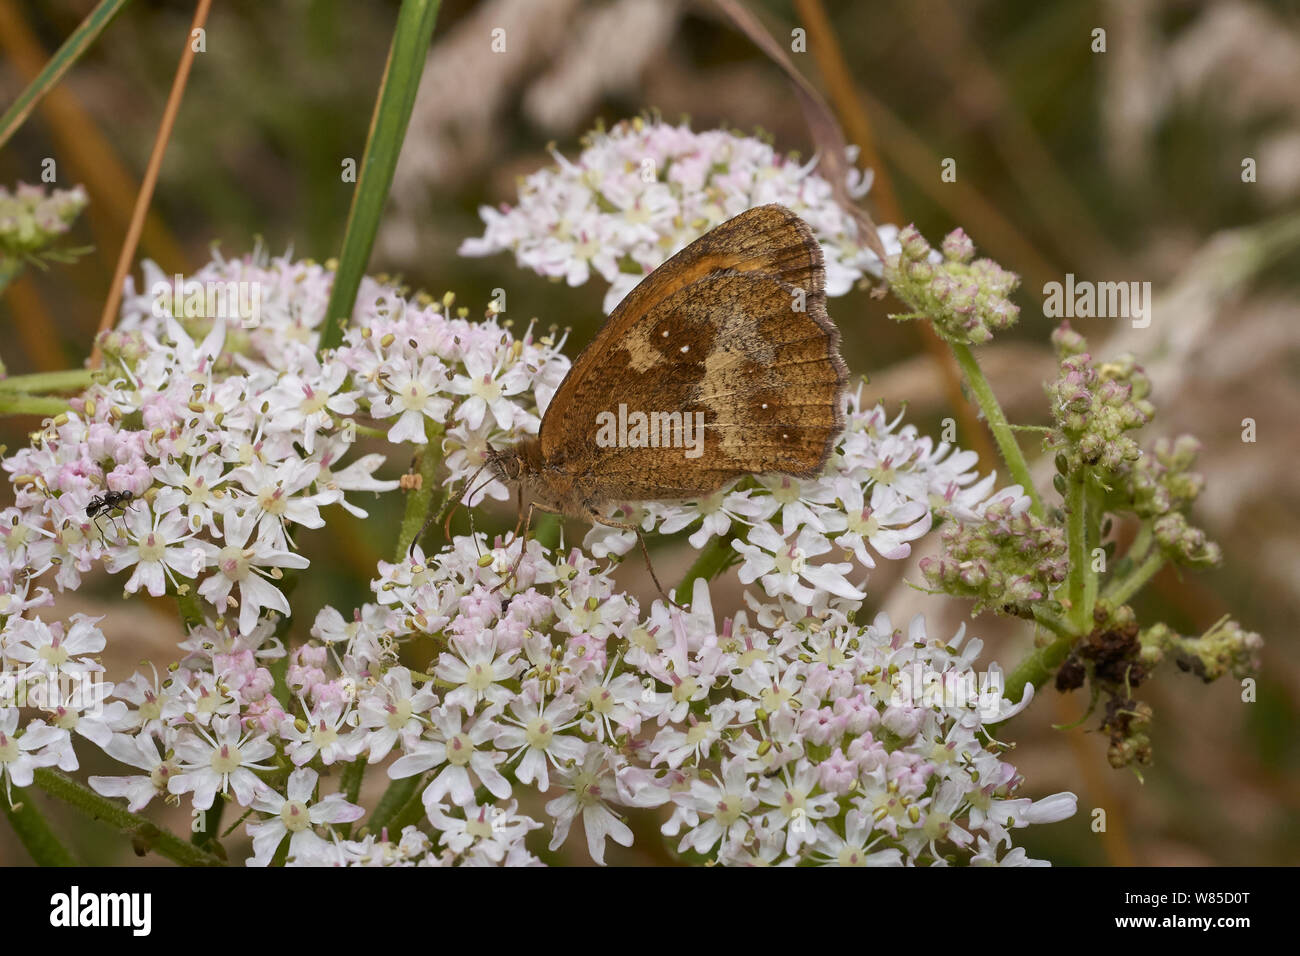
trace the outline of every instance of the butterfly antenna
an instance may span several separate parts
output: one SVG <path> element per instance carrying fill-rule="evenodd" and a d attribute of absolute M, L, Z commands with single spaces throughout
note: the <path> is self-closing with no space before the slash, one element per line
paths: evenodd
<path fill-rule="evenodd" d="M 469 517 L 471 536 L 474 541 L 477 553 L 482 556 L 481 548 L 478 541 L 477 534 L 474 525 L 472 511 L 467 506 L 467 514 Z M 469 490 L 462 497 L 462 502 L 471 499 L 475 493 L 490 485 L 495 479 L 495 477 L 491 477 L 478 486 Z M 449 514 L 447 521 L 447 526 L 445 529 L 446 537 L 450 537 L 449 529 L 451 517 Z"/>
<path fill-rule="evenodd" d="M 419 542 L 431 524 L 446 515 L 446 521 L 444 525 L 444 536 L 450 539 L 450 523 L 456 509 L 466 497 L 473 482 L 487 465 L 485 461 L 467 480 L 464 486 L 466 490 L 460 495 L 454 498 L 448 498 L 437 512 L 428 517 L 411 543 L 408 553 L 408 558 L 413 552 L 415 547 Z"/>

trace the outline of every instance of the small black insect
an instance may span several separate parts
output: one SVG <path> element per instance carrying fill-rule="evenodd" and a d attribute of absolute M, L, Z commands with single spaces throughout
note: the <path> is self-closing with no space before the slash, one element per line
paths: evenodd
<path fill-rule="evenodd" d="M 98 515 L 107 515 L 112 519 L 118 514 L 122 513 L 129 507 L 135 496 L 129 489 L 124 491 L 107 491 L 100 495 L 92 496 L 86 508 L 86 515 L 94 519 L 103 542 L 103 532 L 98 520 Z"/>

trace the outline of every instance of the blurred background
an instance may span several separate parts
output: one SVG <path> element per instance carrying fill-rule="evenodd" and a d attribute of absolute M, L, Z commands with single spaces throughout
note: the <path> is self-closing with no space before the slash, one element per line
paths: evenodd
<path fill-rule="evenodd" d="M 798 68 L 824 92 L 876 180 L 866 202 L 877 222 L 915 223 L 932 242 L 960 224 L 984 253 L 1023 276 L 1020 326 L 979 353 L 1012 422 L 1042 424 L 1049 420 L 1041 383 L 1054 373 L 1041 287 L 1071 272 L 1082 279 L 1152 281 L 1157 296 L 1153 324 L 1143 331 L 1109 318 L 1076 321 L 1096 353 L 1135 351 L 1153 376 L 1158 414 L 1143 440 L 1190 430 L 1206 444 L 1199 465 L 1209 484 L 1193 515 L 1226 552 L 1222 569 L 1181 578 L 1167 569 L 1139 599 L 1138 614 L 1198 634 L 1228 611 L 1267 640 L 1256 703 L 1242 704 L 1240 687 L 1163 669 L 1138 694 L 1154 708 L 1155 764 L 1142 775 L 1110 769 L 1094 719 L 1071 731 L 1087 702 L 1046 689 L 1030 710 L 1000 729 L 1033 797 L 1071 789 L 1081 800 L 1077 818 L 1018 835 L 1030 854 L 1064 864 L 1283 864 L 1300 862 L 1300 666 L 1296 659 L 1300 591 L 1300 137 L 1300 4 L 1292 0 L 749 0 L 748 5 L 786 47 L 793 27 L 807 30 L 807 52 L 791 54 Z M 652 109 L 701 129 L 723 126 L 770 135 L 781 152 L 815 150 L 787 78 L 706 0 L 445 0 L 371 268 L 437 294 L 450 289 L 476 314 L 504 286 L 514 313 L 571 328 L 574 356 L 601 324 L 602 281 L 573 289 L 516 268 L 511 257 L 459 258 L 460 241 L 483 233 L 476 207 L 515 199 L 517 178 L 550 163 L 548 144 L 573 157 L 586 130 Z M 353 187 L 339 178 L 341 159 L 361 156 L 398 5 L 394 0 L 224 0 L 214 6 L 164 163 L 139 253 L 170 273 L 193 271 L 216 244 L 233 256 L 255 245 L 323 260 L 338 253 Z M 194 5 L 135 0 L 0 153 L 0 183 L 38 182 L 42 159 L 56 158 L 60 188 L 84 183 L 91 202 L 66 244 L 94 247 L 78 264 L 25 273 L 0 298 L 0 337 L 10 374 L 81 366 L 87 356 Z M 886 318 L 898 304 L 860 291 L 830 301 L 852 372 L 870 376 L 868 392 L 936 438 L 944 418 L 956 418 L 960 445 L 986 452 L 990 444 L 919 328 Z M 402 501 L 396 495 L 370 503 L 366 522 L 335 509 L 326 528 L 299 537 L 314 566 L 293 594 L 294 633 L 304 636 L 319 606 L 364 603 L 376 560 L 390 558 Z M 58 614 L 107 612 L 109 675 L 126 676 L 142 657 L 162 666 L 173 659 L 179 624 L 172 601 L 125 600 L 104 575 L 59 601 Z M 0 0 L 0 104 L 8 105 L 94 5 L 90 0 Z M 872 602 L 900 623 L 924 607 L 932 634 L 956 631 L 970 607 L 915 593 L 916 560 L 937 546 L 925 538 L 910 561 L 880 566 L 868 584 Z M 969 624 L 990 657 L 1013 665 L 1031 637 L 1019 623 L 985 616 Z M 125 842 L 67 817 L 76 848 L 88 862 L 130 862 Z M 694 557 L 685 542 L 666 541 L 655 552 L 659 577 L 675 581 Z M 666 863 L 644 836 L 611 862 Z M 0 442 L 24 444 L 37 419 L 0 420 Z M 628 588 L 654 596 L 638 560 L 621 571 Z M 7 829 L 0 826 L 0 863 L 26 862 Z M 739 605 L 735 576 L 715 587 L 715 608 Z M 508 55 L 489 54 L 490 31 L 507 29 Z M 1242 442 L 1243 418 L 1256 420 L 1258 441 Z M 1092 832 L 1092 809 L 1106 809 L 1106 832 Z M 955 160 L 956 182 L 940 179 L 947 158 Z M 1255 182 L 1243 182 L 1244 159 L 1254 159 Z M 637 829 L 652 836 L 654 820 L 636 816 Z"/>

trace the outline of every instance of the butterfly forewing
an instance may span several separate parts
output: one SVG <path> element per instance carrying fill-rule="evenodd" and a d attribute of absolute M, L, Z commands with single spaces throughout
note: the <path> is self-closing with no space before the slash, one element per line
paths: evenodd
<path fill-rule="evenodd" d="M 704 277 L 728 271 L 767 275 L 805 292 L 808 312 L 825 318 L 824 267 L 820 248 L 808 224 L 783 206 L 773 204 L 747 210 L 700 237 L 653 271 L 620 302 L 593 341 L 580 354 L 549 404 L 540 431 L 541 452 L 548 460 L 566 451 L 569 441 L 583 437 L 571 433 L 566 423 L 570 422 L 577 391 L 586 391 L 588 382 L 626 334 L 662 302 Z"/>
<path fill-rule="evenodd" d="M 840 396 L 848 374 L 838 352 L 838 332 L 825 314 L 821 253 L 806 224 L 780 206 L 753 209 L 720 226 L 668 261 L 630 293 L 574 366 L 548 408 L 538 437 L 547 464 L 573 475 L 591 490 L 589 497 L 606 501 L 674 498 L 709 493 L 742 474 L 778 472 L 807 477 L 821 470 L 843 425 Z M 616 416 L 621 408 L 632 412 L 681 414 L 702 425 L 702 443 L 692 449 L 598 441 L 600 415 Z"/>

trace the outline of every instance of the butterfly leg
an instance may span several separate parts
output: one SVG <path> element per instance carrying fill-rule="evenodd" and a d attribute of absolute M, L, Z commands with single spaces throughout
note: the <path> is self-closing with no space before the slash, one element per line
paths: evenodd
<path fill-rule="evenodd" d="M 676 602 L 665 590 L 659 581 L 653 568 L 643 532 L 638 524 L 615 521 L 603 515 L 593 508 L 588 508 L 588 518 L 593 522 L 625 530 L 631 530 L 635 532 L 651 579 L 660 594 L 668 604 L 680 610 L 685 610 L 684 606 Z"/>
<path fill-rule="evenodd" d="M 521 541 L 519 554 L 505 577 L 488 592 L 493 593 L 501 588 L 508 582 L 516 579 L 518 569 L 522 562 L 526 548 L 528 531 L 530 530 L 533 512 L 541 507 L 534 503 L 530 502 L 527 509 L 526 514 L 521 514 L 509 543 L 519 540 L 519 527 L 523 525 L 523 537 Z M 545 511 L 550 509 L 540 508 Z"/>

